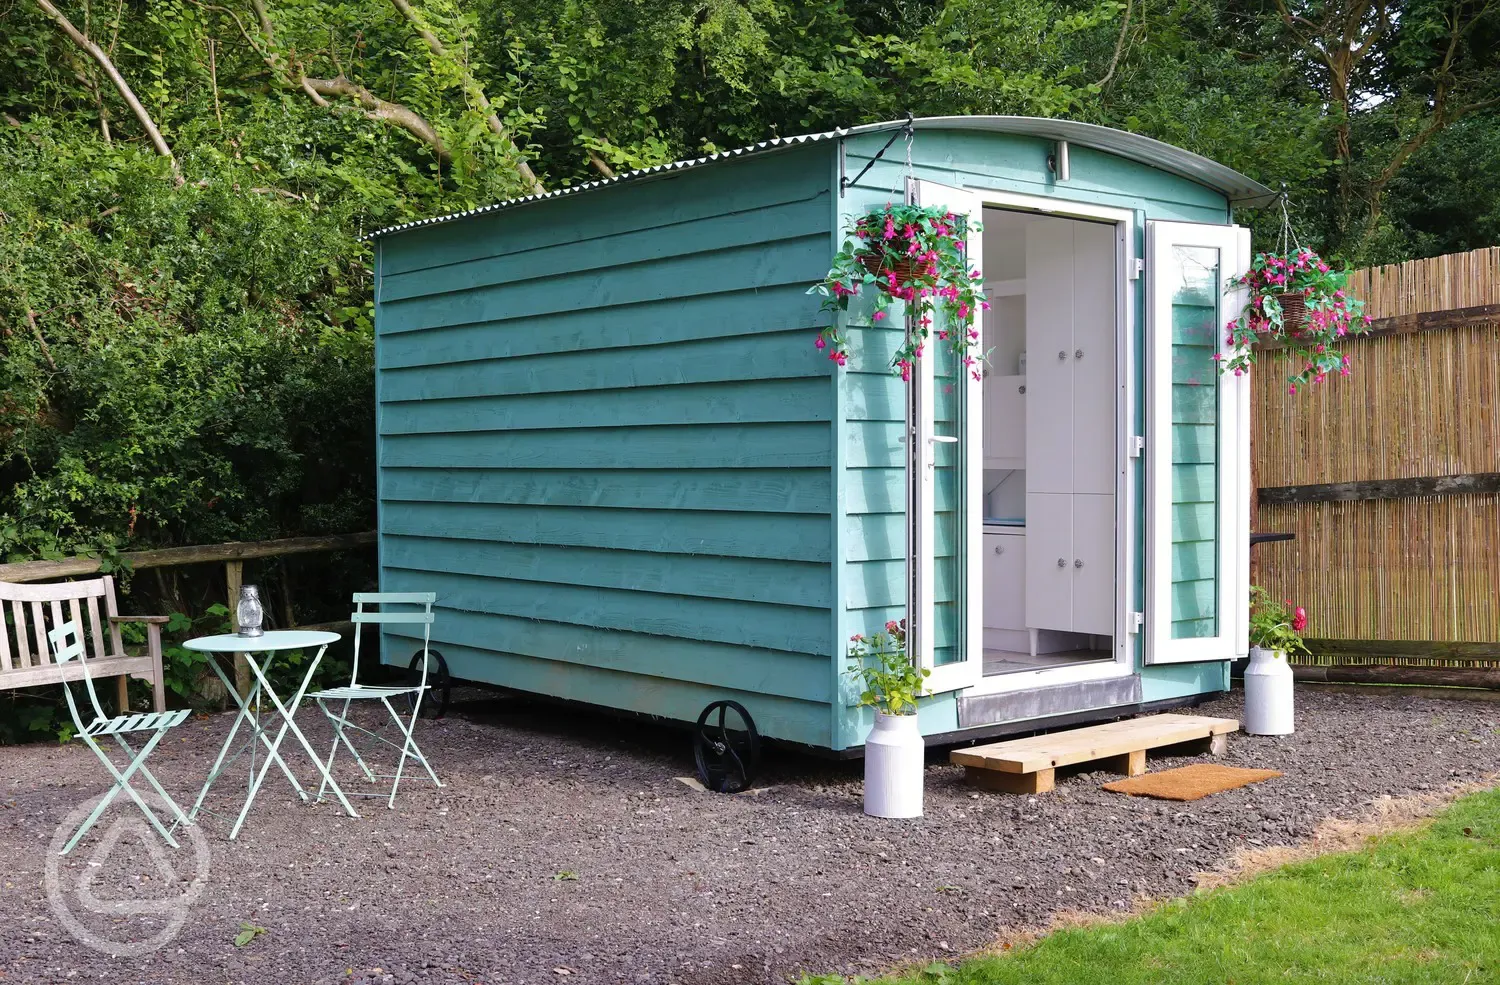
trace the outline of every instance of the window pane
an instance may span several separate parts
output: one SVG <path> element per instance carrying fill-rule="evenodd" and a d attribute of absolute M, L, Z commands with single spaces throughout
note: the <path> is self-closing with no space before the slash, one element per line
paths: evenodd
<path fill-rule="evenodd" d="M 1212 637 L 1219 635 L 1218 477 L 1219 373 L 1213 355 L 1219 350 L 1221 282 L 1219 250 L 1213 248 L 1174 246 L 1168 283 L 1174 285 L 1172 298 L 1171 553 L 1171 637 L 1176 638 Z"/>

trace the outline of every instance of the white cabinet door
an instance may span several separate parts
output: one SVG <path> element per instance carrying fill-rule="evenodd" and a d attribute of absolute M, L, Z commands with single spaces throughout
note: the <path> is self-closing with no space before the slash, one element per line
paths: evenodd
<path fill-rule="evenodd" d="M 1072 497 L 1072 622 L 1070 628 L 1076 632 L 1112 636 L 1115 631 L 1115 575 L 1116 523 L 1115 504 L 1113 495 L 1079 494 Z"/>
<path fill-rule="evenodd" d="M 1026 225 L 1026 262 L 1027 278 L 1026 315 L 1027 363 L 1026 461 L 1028 490 L 1043 493 L 1067 493 L 1073 490 L 1073 463 L 1072 452 L 1074 420 L 1073 351 L 1074 284 L 1073 221 L 1043 218 Z"/>
<path fill-rule="evenodd" d="M 1019 630 L 1025 629 L 1025 535 L 1020 533 L 986 533 L 984 540 L 985 562 L 985 603 L 984 628 Z"/>
<path fill-rule="evenodd" d="M 1117 227 L 1110 224 L 1072 222 L 1076 262 L 1073 295 L 1072 347 L 1068 352 L 1073 374 L 1072 492 L 1092 494 L 1110 494 L 1115 491 L 1119 441 L 1116 419 L 1117 393 L 1121 384 L 1116 349 L 1117 325 Z"/>
<path fill-rule="evenodd" d="M 1072 495 L 1045 493 L 1027 493 L 1025 626 L 1029 629 L 1071 630 L 1072 626 L 1073 548 Z"/>
<path fill-rule="evenodd" d="M 985 378 L 985 467 L 997 469 L 1025 469 L 1026 431 L 1025 376 L 995 376 Z"/>

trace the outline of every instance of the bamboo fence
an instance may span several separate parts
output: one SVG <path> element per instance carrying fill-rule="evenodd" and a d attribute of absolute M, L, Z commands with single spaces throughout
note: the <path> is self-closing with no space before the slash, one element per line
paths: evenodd
<path fill-rule="evenodd" d="M 1392 334 L 1349 342 L 1353 376 L 1339 377 L 1292 397 L 1285 388 L 1291 368 L 1285 352 L 1266 351 L 1257 367 L 1252 390 L 1254 480 L 1260 488 L 1500 473 L 1500 314 L 1465 317 L 1432 316 Z M 1255 530 L 1294 532 L 1296 540 L 1254 547 L 1255 578 L 1272 592 L 1308 607 L 1310 637 L 1331 640 L 1493 643 L 1500 640 L 1500 494 L 1483 492 L 1326 502 L 1261 503 L 1253 522 Z M 1452 312 L 1500 303 L 1500 247 L 1357 271 L 1351 278 L 1350 295 L 1367 300 L 1367 314 L 1378 321 L 1418 313 Z M 1500 666 L 1499 645 L 1453 656 L 1451 646 L 1424 656 L 1394 646 L 1380 661 L 1405 666 Z M 1338 663 L 1360 662 L 1340 654 Z"/>

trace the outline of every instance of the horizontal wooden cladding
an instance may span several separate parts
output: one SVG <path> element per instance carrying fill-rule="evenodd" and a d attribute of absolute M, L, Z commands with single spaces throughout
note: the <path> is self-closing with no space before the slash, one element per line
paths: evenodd
<path fill-rule="evenodd" d="M 827 608 L 797 607 L 559 583 L 549 583 L 406 568 L 410 575 L 401 581 L 421 584 L 438 593 L 441 605 L 450 608 L 601 629 L 815 655 L 830 655 L 830 618 Z M 398 570 L 382 563 L 383 572 Z"/>
<path fill-rule="evenodd" d="M 740 337 L 724 337 L 619 350 L 588 350 L 385 370 L 378 375 L 375 394 L 381 403 L 525 393 L 575 393 L 589 390 L 652 387 L 741 380 L 766 380 L 828 376 L 830 363 L 815 357 L 808 329 Z"/>
<path fill-rule="evenodd" d="M 629 550 L 666 554 L 692 554 L 824 562 L 831 561 L 831 522 L 827 514 L 743 513 L 674 510 L 604 509 L 441 503 L 383 501 L 383 534 L 428 537 L 438 530 L 455 539 Z"/>
<path fill-rule="evenodd" d="M 388 435 L 381 439 L 380 463 L 386 467 L 616 469 L 827 467 L 831 462 L 831 427 L 825 423 L 775 424 L 737 424 L 460 433 L 425 435 Z"/>
<path fill-rule="evenodd" d="M 831 474 L 827 468 L 715 469 L 616 469 L 612 470 L 514 469 L 471 469 L 455 470 L 385 467 L 381 473 L 381 492 L 384 500 L 444 503 L 483 503 L 538 506 L 779 513 L 830 513 L 832 505 Z"/>
<path fill-rule="evenodd" d="M 1260 488 L 1257 493 L 1261 504 L 1281 504 L 1395 499 L 1412 497 L 1500 493 L 1500 472 L 1466 475 L 1421 477 Z"/>
<path fill-rule="evenodd" d="M 806 284 L 794 284 L 723 292 L 619 306 L 555 312 L 537 317 L 496 320 L 382 337 L 378 347 L 378 368 L 386 370 L 570 352 L 660 345 L 723 337 L 742 337 L 788 331 L 804 325 L 802 343 L 810 357 L 819 356 L 812 347 L 814 333 L 827 319 L 818 313 L 817 299 L 806 294 Z"/>
<path fill-rule="evenodd" d="M 906 603 L 906 566 L 904 558 L 848 563 L 844 569 L 844 604 L 850 610 L 891 607 L 903 607 Z M 956 576 L 953 564 L 938 564 L 934 570 L 937 600 L 950 600 L 955 596 L 954 581 Z"/>
<path fill-rule="evenodd" d="M 901 463 L 883 467 L 848 468 L 843 475 L 846 513 L 851 514 L 883 513 L 904 514 L 906 503 L 905 469 Z M 938 472 L 935 482 L 935 508 L 941 512 L 954 509 L 956 477 L 952 471 Z"/>
<path fill-rule="evenodd" d="M 1327 503 L 1263 504 L 1260 509 L 1260 529 L 1296 533 L 1295 542 L 1255 547 L 1260 583 L 1275 595 L 1308 607 L 1310 635 L 1321 638 L 1472 641 L 1500 641 L 1500 493 Z"/>
<path fill-rule="evenodd" d="M 785 606 L 827 608 L 831 603 L 831 572 L 827 563 L 685 554 L 668 555 L 651 552 L 465 540 L 453 538 L 390 535 L 382 545 L 382 565 L 415 571 L 444 572 L 505 579 Z"/>
<path fill-rule="evenodd" d="M 827 193 L 830 181 L 826 161 L 833 152 L 832 144 L 820 144 L 741 162 L 727 161 L 712 168 L 697 169 L 593 191 L 588 194 L 541 201 L 495 213 L 408 231 L 382 240 L 382 269 L 391 275 L 569 243 L 578 243 L 654 227 L 669 234 L 672 227 Z M 754 181 L 745 177 L 754 170 Z"/>
<path fill-rule="evenodd" d="M 817 377 L 783 380 L 732 381 L 657 387 L 644 394 L 641 388 L 590 391 L 585 395 L 577 393 L 516 394 L 386 403 L 381 412 L 381 434 L 442 434 L 459 432 L 552 429 L 607 429 L 638 426 L 696 425 L 730 421 L 740 424 L 827 421 L 831 418 L 832 400 L 827 380 Z"/>
<path fill-rule="evenodd" d="M 828 233 L 822 232 L 781 241 L 773 246 L 753 244 L 706 254 L 688 255 L 606 272 L 584 271 L 517 283 L 475 286 L 465 291 L 394 301 L 380 300 L 379 332 L 382 336 L 449 326 L 537 316 L 548 313 L 624 305 L 798 283 L 811 284 L 825 276 L 831 256 Z"/>
<path fill-rule="evenodd" d="M 1474 327 L 1500 321 L 1500 304 L 1491 303 L 1444 310 L 1416 312 L 1373 319 L 1365 333 L 1361 333 L 1360 338 L 1371 339 L 1400 335 Z M 1257 345 L 1263 350 L 1279 349 L 1284 347 L 1280 341 L 1268 340 Z"/>
<path fill-rule="evenodd" d="M 790 238 L 828 233 L 832 217 L 825 191 L 797 200 L 665 226 L 659 226 L 590 239 L 500 254 L 418 271 L 386 274 L 381 283 L 381 303 L 467 290 L 479 285 L 508 284 L 588 271 L 619 268 L 629 264 L 656 263 L 674 257 L 696 255 L 757 245 L 776 244 Z"/>
<path fill-rule="evenodd" d="M 827 699 L 780 696 L 779 690 L 791 690 L 804 681 L 812 689 L 821 678 L 826 696 L 829 675 L 825 660 L 809 661 L 816 669 L 791 677 L 775 660 L 743 660 L 744 656 L 761 653 L 741 647 L 710 652 L 705 644 L 612 632 L 604 633 L 573 626 L 554 626 L 482 616 L 468 644 L 439 641 L 438 645 L 456 678 L 490 683 L 525 692 L 683 722 L 693 722 L 708 703 L 726 698 L 738 701 L 750 711 L 762 736 L 826 747 L 830 741 L 831 722 Z M 528 640 L 549 645 L 554 654 L 569 654 L 570 660 L 543 658 L 496 649 L 511 639 L 524 646 Z M 419 642 L 409 639 L 388 639 L 386 660 L 403 666 Z M 639 672 L 592 665 L 595 659 L 641 667 Z M 693 675 L 711 678 L 707 682 L 693 681 Z M 689 649 L 679 655 L 678 644 Z"/>

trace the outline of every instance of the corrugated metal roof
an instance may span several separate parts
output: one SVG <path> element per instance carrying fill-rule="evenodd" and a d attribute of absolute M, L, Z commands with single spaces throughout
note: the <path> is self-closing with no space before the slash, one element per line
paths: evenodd
<path fill-rule="evenodd" d="M 912 122 L 916 130 L 963 129 L 1063 140 L 1143 163 L 1224 193 L 1231 205 L 1256 206 L 1275 200 L 1276 193 L 1258 182 L 1216 162 L 1149 137 L 1096 125 L 1061 119 L 1007 116 L 922 117 Z M 773 138 L 747 147 L 638 170 L 545 193 L 519 197 L 457 213 L 409 222 L 380 229 L 363 238 L 369 239 L 512 208 L 534 202 L 574 195 L 621 183 L 661 176 L 720 161 L 778 151 L 808 143 L 900 128 L 906 121 L 892 121 L 798 136 Z"/>

